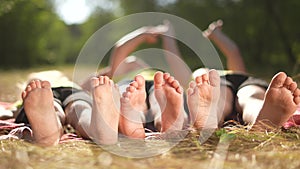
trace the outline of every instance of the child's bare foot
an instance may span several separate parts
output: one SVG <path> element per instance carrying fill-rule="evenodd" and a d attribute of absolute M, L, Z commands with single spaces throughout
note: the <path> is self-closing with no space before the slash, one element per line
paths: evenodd
<path fill-rule="evenodd" d="M 119 107 L 118 107 L 120 100 L 120 96 L 115 94 L 117 89 L 112 80 L 111 80 L 106 76 L 102 76 L 98 77 L 95 77 L 91 79 L 92 92 L 93 100 L 92 115 L 90 129 L 91 134 L 92 138 L 96 143 L 105 144 L 115 144 L 118 140 L 118 134 L 119 112 Z"/>
<path fill-rule="evenodd" d="M 220 94 L 220 79 L 219 75 L 216 70 L 210 70 L 209 73 L 198 76 L 195 79 L 195 81 L 190 82 L 190 86 L 187 91 L 187 99 L 188 107 L 190 112 L 192 125 L 197 129 L 202 128 L 214 129 L 218 127 L 217 111 L 217 107 Z"/>
<path fill-rule="evenodd" d="M 120 126 L 119 128 L 121 133 L 131 138 L 144 138 L 145 136 L 145 132 L 142 119 L 143 113 L 146 109 L 147 108 L 145 100 L 146 100 L 145 84 L 145 80 L 143 76 L 139 75 L 137 75 L 134 80 L 135 81 L 131 82 L 129 86 L 127 87 L 126 92 L 123 93 L 123 97 L 121 99 L 121 109 Z"/>
<path fill-rule="evenodd" d="M 283 72 L 280 72 L 274 76 L 266 92 L 263 106 L 257 118 L 256 123 L 256 124 L 260 124 L 260 122 L 267 122 L 267 124 L 278 126 L 282 126 L 293 114 L 296 110 L 297 106 L 300 102 L 300 91 L 297 87 L 297 83 L 295 82 Z"/>
<path fill-rule="evenodd" d="M 184 118 L 183 97 L 183 92 L 178 81 L 173 78 L 175 77 L 169 76 L 171 75 L 167 73 L 157 72 L 156 73 L 154 77 L 154 93 L 157 101 L 160 107 L 162 113 L 161 118 L 161 132 L 165 132 L 169 130 L 180 130 L 183 128 Z"/>
<path fill-rule="evenodd" d="M 25 90 L 22 94 L 22 98 L 24 103 L 24 109 L 25 111 L 33 132 L 33 136 L 36 143 L 43 146 L 49 146 L 58 144 L 60 138 L 62 133 L 62 127 L 54 108 L 54 101 L 50 83 L 47 81 L 32 80 L 28 85 Z"/>
<path fill-rule="evenodd" d="M 219 19 L 219 20 L 216 21 L 211 23 L 208 28 L 204 31 L 203 32 L 203 36 L 209 39 L 213 38 L 214 33 L 218 33 L 216 32 L 221 31 L 223 25 L 223 21 Z"/>

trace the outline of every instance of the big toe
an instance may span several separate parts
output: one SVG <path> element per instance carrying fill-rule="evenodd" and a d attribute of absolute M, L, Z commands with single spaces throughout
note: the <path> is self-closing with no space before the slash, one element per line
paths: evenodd
<path fill-rule="evenodd" d="M 51 89 L 51 85 L 49 81 L 41 81 L 40 83 L 42 84 L 40 84 L 42 88 Z"/>
<path fill-rule="evenodd" d="M 143 88 L 144 88 L 145 84 L 145 80 L 143 76 L 141 75 L 137 75 L 136 77 L 135 75 L 135 80 L 137 83 L 137 87 L 138 89 Z"/>
<path fill-rule="evenodd" d="M 100 82 L 99 84 L 99 78 L 95 77 L 94 77 L 90 79 L 90 85 L 94 88 L 98 86 L 99 86 Z"/>
<path fill-rule="evenodd" d="M 163 84 L 164 80 L 163 79 L 163 73 L 159 71 L 155 73 L 154 78 L 154 84 L 155 88 L 160 88 Z"/>
<path fill-rule="evenodd" d="M 219 86 L 220 84 L 220 77 L 217 71 L 213 69 L 209 71 L 209 80 L 211 85 L 214 86 Z"/>
<path fill-rule="evenodd" d="M 284 72 L 280 72 L 275 75 L 274 76 L 271 81 L 270 83 L 270 87 L 274 88 L 278 88 L 283 86 L 287 78 L 287 76 Z"/>

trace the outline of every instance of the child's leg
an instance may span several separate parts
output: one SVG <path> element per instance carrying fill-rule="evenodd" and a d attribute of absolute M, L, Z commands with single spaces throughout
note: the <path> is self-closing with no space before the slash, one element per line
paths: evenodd
<path fill-rule="evenodd" d="M 184 116 L 185 114 L 183 104 L 183 91 L 179 84 L 177 80 L 176 80 L 171 76 L 167 73 L 157 72 L 154 77 L 154 91 L 155 97 L 159 105 L 160 109 L 162 113 L 161 118 L 161 132 L 166 132 L 172 130 L 180 130 L 183 128 L 184 120 Z"/>
<path fill-rule="evenodd" d="M 155 97 L 154 90 L 150 92 L 148 97 L 149 97 L 150 111 L 151 114 L 152 112 L 154 126 L 157 131 L 161 131 L 161 122 L 162 124 L 161 115 L 162 113 L 159 105 L 156 98 Z"/>
<path fill-rule="evenodd" d="M 134 80 L 134 81 L 130 83 L 129 87 L 127 87 L 126 92 L 123 93 L 123 97 L 121 99 L 121 111 L 120 122 L 120 126 L 119 128 L 121 133 L 129 137 L 134 138 L 144 138 L 145 136 L 145 130 L 143 124 L 142 115 L 145 110 L 146 104 L 145 80 L 144 79 L 141 75 L 137 75 Z"/>
<path fill-rule="evenodd" d="M 24 109 L 32 129 L 35 142 L 40 145 L 44 146 L 55 145 L 58 143 L 62 133 L 62 126 L 55 111 L 54 104 L 53 96 L 50 84 L 49 82 L 45 81 L 33 80 L 35 81 L 31 81 L 25 90 L 22 94 L 22 98 L 24 101 Z"/>
<path fill-rule="evenodd" d="M 221 83 L 220 90 L 220 97 L 218 103 L 217 109 L 218 119 L 218 124 L 221 128 L 223 126 L 226 118 L 232 114 L 233 110 L 233 104 L 235 97 L 233 93 L 233 91 L 229 86 L 223 85 Z"/>
<path fill-rule="evenodd" d="M 282 126 L 296 110 L 297 106 L 300 102 L 300 91 L 298 88 L 296 83 L 289 77 L 285 74 L 285 73 L 281 72 L 274 76 L 266 92 L 262 107 L 260 111 L 255 124 L 259 125 L 261 121 L 262 122 L 268 122 L 267 124 L 278 126 Z"/>
<path fill-rule="evenodd" d="M 220 78 L 218 74 L 215 70 L 211 70 L 208 74 L 206 74 L 196 77 L 195 81 L 192 81 L 187 91 L 187 100 L 190 113 L 191 117 L 191 122 L 194 127 L 198 129 L 203 128 L 214 129 L 218 127 L 218 103 L 220 95 Z"/>
<path fill-rule="evenodd" d="M 228 69 L 231 70 L 241 72 L 246 72 L 246 70 L 244 62 L 238 47 L 234 41 L 232 40 L 226 35 L 221 31 L 223 23 L 223 21 L 221 20 L 217 20 L 219 21 L 214 22 L 209 25 L 208 29 L 203 32 L 203 36 L 208 38 L 209 39 L 214 42 L 214 43 L 221 51 L 225 56 L 227 60 L 226 64 Z"/>
<path fill-rule="evenodd" d="M 93 77 L 90 81 L 90 87 L 93 99 L 93 103 L 87 94 L 83 92 L 76 96 L 74 96 L 74 100 L 67 105 L 65 110 L 67 115 L 67 122 L 79 133 L 82 138 L 91 139 L 97 143 L 102 144 L 113 144 L 117 142 L 118 138 L 119 106 L 120 95 L 117 88 L 109 78 L 105 76 L 98 77 Z M 80 96 L 80 100 L 76 98 Z"/>
<path fill-rule="evenodd" d="M 65 109 L 66 115 L 66 119 L 67 123 L 71 125 L 76 131 L 80 136 L 86 139 L 91 139 L 88 132 L 91 120 L 92 106 L 87 101 L 79 100 L 75 100 L 67 105 Z"/>

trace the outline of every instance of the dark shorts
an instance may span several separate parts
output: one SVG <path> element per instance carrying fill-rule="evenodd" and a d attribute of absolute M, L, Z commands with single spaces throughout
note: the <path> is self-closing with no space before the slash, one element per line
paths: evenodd
<path fill-rule="evenodd" d="M 265 91 L 268 87 L 268 83 L 265 81 L 261 79 L 253 77 L 248 75 L 242 74 L 226 74 L 228 75 L 221 76 L 221 83 L 224 85 L 228 86 L 232 91 L 234 98 L 232 105 L 233 108 L 232 113 L 225 117 L 225 122 L 231 120 L 233 120 L 241 124 L 245 124 L 244 120 L 243 122 L 242 114 L 237 111 L 236 108 L 236 96 L 238 91 L 242 88 L 246 86 L 253 85 L 261 87 L 265 89 Z"/>
<path fill-rule="evenodd" d="M 90 96 L 85 92 L 79 89 L 77 89 L 70 87 L 60 87 L 56 88 L 52 88 L 52 90 L 55 103 L 56 102 L 64 109 L 70 103 L 74 101 L 81 100 L 85 101 L 91 105 L 92 105 L 92 100 Z M 19 113 L 16 118 L 15 122 L 18 123 L 22 123 L 29 124 L 29 122 L 28 120 L 24 109 L 23 106 L 22 107 L 19 112 Z"/>

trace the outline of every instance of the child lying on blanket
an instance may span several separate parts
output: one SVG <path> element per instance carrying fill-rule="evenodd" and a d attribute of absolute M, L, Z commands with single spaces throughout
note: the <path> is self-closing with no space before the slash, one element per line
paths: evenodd
<path fill-rule="evenodd" d="M 118 129 L 125 135 L 132 138 L 145 138 L 145 132 L 142 121 L 140 121 L 139 115 L 146 98 L 144 77 L 137 74 L 133 81 L 131 82 L 121 97 L 119 94 L 118 89 L 110 79 L 106 76 L 93 77 L 90 81 L 92 88 L 92 99 L 91 103 L 81 100 L 74 99 L 66 105 L 62 112 L 59 112 L 61 108 L 53 96 L 55 90 L 51 88 L 51 84 L 47 81 L 39 80 L 32 80 L 21 95 L 24 101 L 24 110 L 33 133 L 35 143 L 46 146 L 58 144 L 62 134 L 62 125 L 69 122 L 85 138 L 89 138 L 100 144 L 112 144 L 117 142 L 118 138 Z M 218 128 L 218 123 L 217 119 L 219 98 L 220 92 L 220 78 L 218 74 L 214 69 L 207 73 L 196 77 L 191 83 L 187 91 L 187 103 L 191 119 L 190 124 L 196 128 Z M 281 126 L 295 111 L 300 101 L 299 97 L 300 91 L 295 84 L 285 73 L 280 72 L 274 76 L 266 92 L 257 120 L 256 125 L 260 125 L 259 121 L 268 120 L 276 126 Z M 184 123 L 183 102 L 183 90 L 178 81 L 167 73 L 156 72 L 154 78 L 154 95 L 162 112 L 161 119 L 161 132 L 164 132 L 182 129 Z"/>
<path fill-rule="evenodd" d="M 46 71 L 33 74 L 30 81 L 22 94 L 23 103 L 23 107 L 16 119 L 16 123 L 24 123 L 29 125 L 33 132 L 33 139 L 36 143 L 44 146 L 53 145 L 58 143 L 63 133 L 63 125 L 70 124 L 78 133 L 81 137 L 88 139 L 92 139 L 96 142 L 102 144 L 111 144 L 117 141 L 118 116 L 119 116 L 118 112 L 108 107 L 98 110 L 96 106 L 93 102 L 97 102 L 97 100 L 105 101 L 114 98 L 104 97 L 100 98 L 101 93 L 93 92 L 91 96 L 80 88 L 80 87 L 69 80 L 59 72 L 55 71 Z M 101 110 L 109 111 L 110 113 L 117 120 L 112 120 L 108 123 L 106 118 L 102 118 Z M 105 92 L 116 90 L 113 83 L 109 80 L 109 86 L 107 86 Z M 44 79 L 50 77 L 55 77 L 48 80 Z M 120 97 L 117 94 L 116 97 Z"/>

